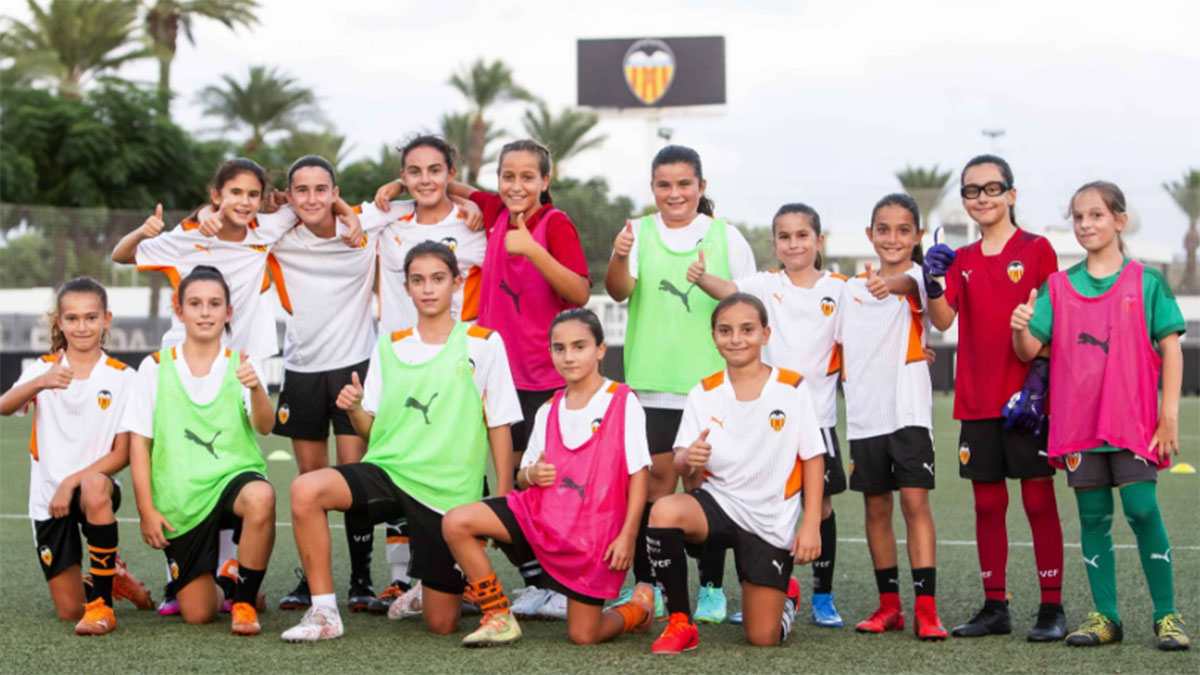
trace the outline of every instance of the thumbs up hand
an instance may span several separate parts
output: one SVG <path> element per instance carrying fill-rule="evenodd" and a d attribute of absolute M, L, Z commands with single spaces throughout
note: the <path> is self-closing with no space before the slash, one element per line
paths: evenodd
<path fill-rule="evenodd" d="M 1019 305 L 1014 309 L 1010 322 L 1011 329 L 1018 332 L 1026 330 L 1033 316 L 1038 293 L 1037 288 L 1031 290 L 1028 301 Z"/>
<path fill-rule="evenodd" d="M 882 300 L 887 298 L 889 294 L 886 283 L 877 270 L 874 269 L 872 264 L 868 262 L 866 265 L 866 286 L 868 291 L 877 299 Z"/>
<path fill-rule="evenodd" d="M 687 282 L 695 284 L 706 274 L 706 268 L 705 257 L 703 248 L 699 248 L 698 259 L 689 265 L 686 275 Z"/>
<path fill-rule="evenodd" d="M 625 226 L 618 234 L 614 243 L 614 249 L 613 254 L 615 257 L 623 259 L 628 257 L 631 253 L 634 240 L 634 234 L 632 228 L 632 221 L 627 221 Z"/>
<path fill-rule="evenodd" d="M 41 376 L 42 384 L 42 389 L 65 389 L 69 387 L 73 378 L 73 372 L 68 366 L 64 365 L 65 354 L 65 350 L 60 349 L 56 354 L 51 368 Z"/>
<path fill-rule="evenodd" d="M 262 385 L 253 366 L 250 364 L 248 354 L 244 351 L 239 351 L 240 364 L 236 370 L 236 375 L 238 379 L 245 388 L 252 390 L 256 389 Z"/>
<path fill-rule="evenodd" d="M 146 219 L 140 229 L 142 236 L 146 238 L 152 238 L 158 236 L 164 230 L 164 223 L 162 219 L 163 213 L 163 208 L 160 202 L 156 207 L 155 213 Z"/>
<path fill-rule="evenodd" d="M 337 396 L 336 405 L 339 409 L 347 411 L 361 409 L 361 404 L 364 395 L 364 391 L 357 372 L 352 371 L 351 376 L 351 383 L 344 386 Z"/>
<path fill-rule="evenodd" d="M 518 214 L 513 221 L 516 227 L 507 231 L 505 238 L 505 247 L 508 254 L 513 255 L 519 255 L 528 258 L 538 246 L 527 227 L 524 214 Z"/>
<path fill-rule="evenodd" d="M 198 230 L 201 235 L 207 237 L 216 237 L 224 226 L 224 218 L 226 210 L 231 203 L 231 200 L 226 200 L 218 206 L 216 212 L 211 214 L 200 223 Z"/>
<path fill-rule="evenodd" d="M 549 487 L 553 486 L 556 480 L 556 470 L 554 465 L 547 462 L 545 452 L 543 451 L 534 465 L 528 469 L 526 477 L 532 485 L 536 485 L 542 487 Z"/>
<path fill-rule="evenodd" d="M 687 449 L 687 464 L 694 468 L 702 468 L 707 465 L 712 453 L 712 445 L 706 440 L 711 430 L 706 427 L 699 435 L 697 439 Z"/>

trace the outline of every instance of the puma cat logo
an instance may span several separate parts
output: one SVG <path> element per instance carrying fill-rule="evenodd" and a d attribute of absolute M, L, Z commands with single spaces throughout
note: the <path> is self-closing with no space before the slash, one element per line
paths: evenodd
<path fill-rule="evenodd" d="M 430 398 L 428 402 L 424 404 L 422 404 L 412 396 L 408 397 L 405 403 L 405 408 L 414 408 L 422 413 L 425 422 L 428 426 L 430 423 L 427 413 L 433 401 L 438 394 L 435 392 Z"/>
<path fill-rule="evenodd" d="M 193 432 L 191 430 L 185 429 L 185 438 L 205 448 L 214 458 L 217 457 L 213 444 L 222 431 L 217 431 L 211 440 L 206 442 L 204 441 Z"/>
<path fill-rule="evenodd" d="M 686 292 L 679 291 L 675 285 L 668 280 L 664 279 L 660 281 L 659 290 L 679 297 L 684 306 L 686 311 L 690 313 L 690 306 L 688 296 L 690 292 L 695 286 L 695 284 L 689 285 Z"/>
<path fill-rule="evenodd" d="M 970 275 L 975 270 L 960 270 L 962 276 L 965 282 L 969 282 Z"/>
<path fill-rule="evenodd" d="M 1091 558 L 1084 556 L 1083 561 L 1084 559 L 1085 564 L 1092 567 L 1096 569 L 1100 569 L 1098 562 L 1098 559 L 1100 554 L 1096 554 Z"/>
<path fill-rule="evenodd" d="M 1167 563 L 1171 563 L 1170 556 L 1170 547 L 1165 552 L 1161 554 L 1157 553 L 1151 553 L 1149 557 L 1151 561 L 1152 560 L 1161 560 Z"/>
<path fill-rule="evenodd" d="M 570 477 L 564 477 L 560 483 L 560 486 L 569 489 L 576 491 L 579 495 L 580 499 L 584 500 L 584 486 L 577 483 Z"/>
<path fill-rule="evenodd" d="M 775 560 L 771 560 L 771 564 L 776 568 L 778 573 L 781 575 L 783 574 L 783 563 L 779 561 Z"/>
<path fill-rule="evenodd" d="M 1100 347 L 1106 355 L 1109 353 L 1109 343 L 1111 339 L 1111 333 L 1112 327 L 1109 326 L 1108 331 L 1108 335 L 1104 341 L 1099 340 L 1090 334 L 1085 332 L 1080 332 L 1078 335 L 1078 340 L 1077 344 L 1083 345 L 1088 344 Z"/>
<path fill-rule="evenodd" d="M 111 554 L 103 556 L 99 556 L 96 554 L 89 551 L 89 556 L 92 562 L 98 565 L 102 568 L 106 568 L 111 557 Z"/>
<path fill-rule="evenodd" d="M 914 588 L 922 588 L 923 590 L 924 579 L 920 579 L 922 580 L 915 580 L 912 582 Z"/>
<path fill-rule="evenodd" d="M 926 469 L 933 477 L 934 474 L 934 465 L 930 463 L 922 463 L 922 467 Z"/>
<path fill-rule="evenodd" d="M 520 306 L 520 299 L 521 293 L 515 292 L 510 288 L 505 280 L 501 280 L 499 286 L 502 291 L 509 295 L 513 302 L 516 311 L 519 315 L 521 313 Z"/>

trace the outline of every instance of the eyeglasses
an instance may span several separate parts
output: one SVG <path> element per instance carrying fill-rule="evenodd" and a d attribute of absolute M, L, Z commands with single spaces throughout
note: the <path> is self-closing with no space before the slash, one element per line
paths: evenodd
<path fill-rule="evenodd" d="M 974 199 L 978 197 L 981 191 L 988 196 L 994 197 L 1002 194 L 1012 188 L 1007 183 L 999 181 L 992 181 L 983 185 L 971 184 L 963 185 L 960 190 L 961 197 L 965 199 Z"/>

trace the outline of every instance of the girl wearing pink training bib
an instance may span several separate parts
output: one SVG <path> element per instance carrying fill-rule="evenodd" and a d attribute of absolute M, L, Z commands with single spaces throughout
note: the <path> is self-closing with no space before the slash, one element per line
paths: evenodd
<path fill-rule="evenodd" d="M 587 309 L 572 309 L 555 316 L 550 329 L 550 350 L 556 367 L 568 384 L 538 410 L 528 450 L 518 475 L 519 492 L 454 509 L 443 520 L 443 535 L 469 582 L 464 595 L 485 613 L 479 629 L 463 639 L 463 646 L 487 646 L 515 642 L 522 634 L 485 552 L 478 545 L 476 537 L 494 538 L 518 567 L 536 560 L 543 570 L 538 583 L 565 596 L 569 638 L 578 645 L 608 641 L 628 631 L 648 628 L 653 608 L 653 593 L 648 589 L 628 602 L 603 612 L 603 599 L 617 597 L 633 557 L 635 539 L 645 497 L 649 456 L 646 443 L 644 413 L 628 386 L 606 380 L 598 371 L 605 349 L 600 321 Z"/>
<path fill-rule="evenodd" d="M 1176 650 L 1190 647 L 1181 616 L 1175 609 L 1170 545 L 1156 497 L 1156 472 L 1170 465 L 1170 453 L 1178 454 L 1178 412 L 1183 362 L 1178 336 L 1185 331 L 1184 319 L 1162 274 L 1127 258 L 1119 236 L 1128 221 L 1124 195 L 1116 185 L 1101 181 L 1085 184 L 1072 197 L 1070 209 L 1077 239 L 1087 251 L 1086 261 L 1054 274 L 1012 313 L 1014 352 L 1026 362 L 1049 342 L 1051 410 L 1048 449 L 1050 462 L 1067 470 L 1068 485 L 1075 490 L 1081 522 L 1081 549 L 1096 610 L 1065 641 L 1071 646 L 1095 646 L 1122 641 L 1123 627 L 1117 610 L 1115 558 L 1112 545 L 1113 487 L 1119 488 L 1124 513 L 1134 533 L 1153 604 L 1153 624 L 1159 650 Z M 1162 374 L 1162 404 L 1159 408 L 1157 385 Z"/>

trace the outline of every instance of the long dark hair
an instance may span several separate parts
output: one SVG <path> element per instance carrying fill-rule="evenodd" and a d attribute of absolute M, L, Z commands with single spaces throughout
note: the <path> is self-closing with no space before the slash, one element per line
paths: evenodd
<path fill-rule="evenodd" d="M 432 148 L 442 153 L 448 170 L 456 170 L 458 165 L 458 152 L 454 145 L 440 135 L 425 134 L 414 136 L 399 149 L 401 169 L 403 171 L 407 154 L 413 150 L 422 147 Z"/>
<path fill-rule="evenodd" d="M 75 293 L 93 294 L 100 299 L 103 311 L 107 312 L 108 308 L 106 291 L 104 287 L 93 279 L 86 277 L 79 277 L 68 281 L 62 284 L 56 293 L 55 310 L 48 315 L 49 321 L 50 353 L 55 353 L 68 347 L 66 338 L 59 327 L 57 320 L 62 311 L 62 300 L 65 295 Z M 106 344 L 110 332 L 106 329 L 102 335 L 100 345 Z"/>
<path fill-rule="evenodd" d="M 259 180 L 262 192 L 265 197 L 268 185 L 266 171 L 256 162 L 247 158 L 240 157 L 227 160 L 219 165 L 208 187 L 214 191 L 220 192 L 226 183 L 243 173 L 249 173 L 253 175 Z M 185 220 L 196 221 L 201 209 L 196 209 Z"/>
<path fill-rule="evenodd" d="M 604 336 L 602 324 L 596 314 L 591 310 L 584 307 L 578 307 L 565 310 L 555 316 L 549 328 L 549 334 L 552 334 L 555 327 L 560 324 L 569 321 L 577 321 L 583 323 L 590 331 L 595 339 L 597 346 L 604 344 Z"/>
<path fill-rule="evenodd" d="M 669 145 L 662 148 L 654 157 L 652 163 L 652 177 L 654 171 L 661 166 L 679 163 L 686 163 L 692 167 L 698 181 L 703 181 L 702 163 L 698 152 L 691 148 L 678 145 Z M 715 203 L 705 195 L 701 194 L 696 211 L 710 217 L 714 217 Z"/>
<path fill-rule="evenodd" d="M 715 329 L 719 315 L 728 308 L 738 304 L 744 304 L 752 307 L 758 314 L 762 327 L 768 327 L 768 313 L 766 308 L 762 301 L 756 296 L 742 292 L 736 292 L 721 300 L 714 309 L 711 316 L 711 327 L 714 331 Z"/>
<path fill-rule="evenodd" d="M 224 292 L 226 306 L 230 307 L 230 289 L 222 273 L 215 267 L 208 265 L 197 265 L 190 273 L 180 280 L 176 293 L 176 301 L 177 311 L 182 308 L 187 288 L 193 283 L 200 281 L 214 281 L 219 283 Z M 231 327 L 227 320 L 224 325 L 225 333 L 231 333 Z"/>
<path fill-rule="evenodd" d="M 539 171 L 542 177 L 551 175 L 552 167 L 550 152 L 543 144 L 531 139 L 521 139 L 507 144 L 502 147 L 498 162 L 498 175 L 502 166 L 505 155 L 511 152 L 522 151 L 534 153 L 538 158 Z M 552 204 L 552 198 L 548 187 L 540 193 L 540 205 Z"/>
<path fill-rule="evenodd" d="M 920 212 L 916 201 L 909 195 L 905 193 L 892 193 L 879 200 L 875 205 L 871 214 L 871 226 L 873 227 L 874 219 L 878 211 L 885 206 L 899 206 L 910 212 L 919 234 L 921 229 Z M 913 249 L 911 257 L 912 261 L 919 264 L 923 264 L 923 249 L 919 236 L 917 242 Z"/>
<path fill-rule="evenodd" d="M 776 222 L 781 216 L 789 214 L 800 214 L 805 215 L 809 218 L 810 224 L 817 238 L 821 235 L 821 222 L 820 217 L 816 210 L 807 204 L 795 202 L 782 205 L 775 214 L 772 221 L 772 233 L 773 239 L 776 235 Z M 819 271 L 822 266 L 822 256 L 820 251 L 818 250 L 815 257 L 814 267 Z"/>
<path fill-rule="evenodd" d="M 1000 171 L 1005 183 L 1012 189 L 1014 186 L 1014 178 L 1012 170 L 1007 161 L 1000 157 L 992 154 L 983 154 L 975 157 L 968 161 L 960 174 L 960 184 L 965 184 L 965 174 L 968 169 L 978 165 L 989 164 L 995 165 Z M 1015 216 L 1015 208 L 1010 206 L 1009 211 L 1010 222 L 1015 226 L 1017 223 Z"/>

